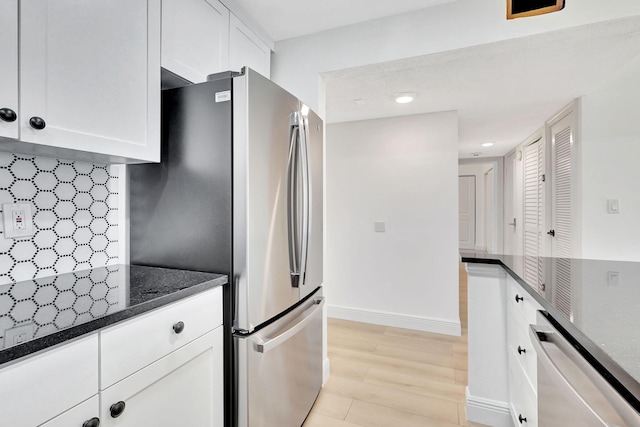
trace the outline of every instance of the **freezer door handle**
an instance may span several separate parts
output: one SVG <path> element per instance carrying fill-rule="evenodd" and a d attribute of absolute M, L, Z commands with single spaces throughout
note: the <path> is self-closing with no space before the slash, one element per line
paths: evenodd
<path fill-rule="evenodd" d="M 303 319 L 285 331 L 263 343 L 256 344 L 257 351 L 261 353 L 265 353 L 277 347 L 294 336 L 303 329 L 304 329 L 307 324 L 312 321 L 316 314 L 323 309 L 324 303 L 324 297 L 318 297 L 313 300 L 314 304 L 311 309 L 304 312 L 303 315 Z"/>

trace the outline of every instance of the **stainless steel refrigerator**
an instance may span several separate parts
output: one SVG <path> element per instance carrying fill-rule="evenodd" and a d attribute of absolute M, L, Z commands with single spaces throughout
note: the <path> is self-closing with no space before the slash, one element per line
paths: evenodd
<path fill-rule="evenodd" d="M 323 165 L 323 125 L 321 119 L 297 98 L 258 73 L 246 68 L 240 73 L 227 72 L 210 76 L 208 82 L 162 91 L 162 163 L 154 165 L 133 165 L 129 170 L 131 263 L 225 273 L 229 274 L 230 283 L 225 296 L 227 398 L 227 424 L 242 427 L 297 427 L 302 424 L 319 392 L 322 382 L 323 299 L 322 295 Z"/>

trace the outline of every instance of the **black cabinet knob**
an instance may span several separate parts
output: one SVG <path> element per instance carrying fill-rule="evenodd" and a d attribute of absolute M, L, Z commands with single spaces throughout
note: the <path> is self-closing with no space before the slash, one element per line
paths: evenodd
<path fill-rule="evenodd" d="M 176 334 L 181 334 L 179 333 L 183 332 L 184 328 L 185 327 L 184 322 L 180 321 L 173 325 L 173 329 Z"/>
<path fill-rule="evenodd" d="M 100 426 L 100 422 L 99 418 L 95 417 L 91 419 L 84 422 L 82 426 L 83 427 L 98 427 Z"/>
<path fill-rule="evenodd" d="M 45 128 L 46 127 L 46 123 L 45 122 L 42 118 L 38 117 L 32 117 L 29 121 L 30 126 L 35 129 L 37 130 L 41 130 Z"/>
<path fill-rule="evenodd" d="M 0 111 L 0 120 L 7 122 L 14 122 L 17 118 L 15 111 L 9 108 L 1 108 Z"/>
<path fill-rule="evenodd" d="M 525 423 L 527 422 L 527 418 L 524 417 L 520 414 L 519 413 L 518 419 L 520 423 L 520 424 Z"/>
<path fill-rule="evenodd" d="M 550 230 L 546 233 L 549 235 L 553 237 L 555 237 L 555 230 Z"/>
<path fill-rule="evenodd" d="M 112 418 L 116 418 L 118 417 L 124 412 L 125 408 L 125 402 L 121 401 L 118 402 L 113 404 L 112 404 L 110 408 L 110 414 Z"/>
<path fill-rule="evenodd" d="M 515 300 L 517 304 L 519 301 L 523 301 L 523 297 L 521 297 L 517 294 L 516 293 Z"/>
<path fill-rule="evenodd" d="M 518 346 L 517 350 L 519 354 L 526 353 L 526 349 L 522 348 L 520 347 L 522 346 Z"/>

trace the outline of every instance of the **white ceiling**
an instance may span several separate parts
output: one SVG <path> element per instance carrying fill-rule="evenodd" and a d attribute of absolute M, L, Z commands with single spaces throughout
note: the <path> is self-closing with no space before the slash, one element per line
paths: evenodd
<path fill-rule="evenodd" d="M 541 126 L 552 115 L 572 100 L 590 92 L 599 84 L 640 52 L 640 17 L 632 17 L 495 43 L 441 53 L 325 73 L 326 81 L 327 119 L 329 123 L 441 111 L 455 110 L 459 111 L 459 158 L 469 157 L 474 152 L 482 152 L 482 157 L 503 155 Z M 413 103 L 402 105 L 393 102 L 392 95 L 398 92 L 417 92 L 418 96 Z M 483 142 L 494 142 L 491 148 L 480 147 Z M 356 105 L 355 99 L 364 99 L 365 105 Z"/>
<path fill-rule="evenodd" d="M 239 5 L 276 41 L 287 39 L 339 27 L 409 12 L 455 1 L 456 0 L 396 0 L 390 1 L 366 0 L 236 0 Z"/>

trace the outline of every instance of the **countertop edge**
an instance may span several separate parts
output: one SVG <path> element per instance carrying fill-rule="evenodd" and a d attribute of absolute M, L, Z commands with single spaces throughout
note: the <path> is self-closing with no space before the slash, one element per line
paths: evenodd
<path fill-rule="evenodd" d="M 540 295 L 499 258 L 480 258 L 467 255 L 461 255 L 461 262 L 465 263 L 499 265 L 545 310 L 543 314 L 589 363 L 613 387 L 636 411 L 640 412 L 640 383 L 627 372 L 608 355 L 601 350 L 593 341 L 586 336 L 571 322 L 545 299 Z"/>
<path fill-rule="evenodd" d="M 93 333 L 122 321 L 128 320 L 142 314 L 211 289 L 228 284 L 228 278 L 225 274 L 221 276 L 153 299 L 81 324 L 67 328 L 43 337 L 34 339 L 22 344 L 10 347 L 0 351 L 0 369 L 10 364 L 22 361 L 25 357 L 34 355 L 88 334 Z"/>

